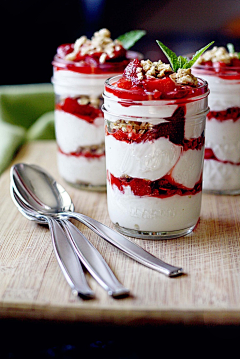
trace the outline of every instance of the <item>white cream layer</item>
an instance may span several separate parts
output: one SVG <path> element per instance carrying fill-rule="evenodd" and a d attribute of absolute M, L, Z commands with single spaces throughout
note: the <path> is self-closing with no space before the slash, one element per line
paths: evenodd
<path fill-rule="evenodd" d="M 225 161 L 229 161 L 235 163 L 240 163 L 240 118 L 236 121 L 230 120 L 223 121 L 219 121 L 213 118 L 211 120 L 207 120 L 206 125 L 206 136 L 205 147 L 212 149 L 216 157 L 220 160 Z"/>
<path fill-rule="evenodd" d="M 106 166 L 110 173 L 117 177 L 121 177 L 125 175 L 136 178 L 147 179 L 153 181 L 161 178 L 170 172 L 172 177 L 176 182 L 185 186 L 188 188 L 193 188 L 200 178 L 202 170 L 203 158 L 203 153 L 204 149 L 200 150 L 188 150 L 183 152 L 181 146 L 175 145 L 165 138 L 160 137 L 158 140 L 138 143 L 127 143 L 123 141 L 116 140 L 112 135 L 106 137 L 105 141 L 106 151 Z"/>
<path fill-rule="evenodd" d="M 59 95 L 64 98 L 77 96 L 84 95 L 97 98 L 103 94 L 104 84 L 107 79 L 116 74 L 105 73 L 107 74 L 83 74 L 68 70 L 54 70 L 54 74 L 52 80 L 54 86 L 54 90 L 55 94 Z"/>
<path fill-rule="evenodd" d="M 104 142 L 104 120 L 102 117 L 96 118 L 93 124 L 91 124 L 84 120 L 82 120 L 78 117 L 60 110 L 55 110 L 55 129 L 57 142 L 62 151 L 66 153 L 75 152 L 80 147 L 87 146 L 96 145 L 100 144 Z"/>
<path fill-rule="evenodd" d="M 230 107 L 240 107 L 240 80 L 226 80 L 217 76 L 205 75 L 204 71 L 200 71 L 200 72 L 193 67 L 192 69 L 192 73 L 197 76 L 207 81 L 209 86 L 210 92 L 208 100 L 208 103 L 211 111 L 220 111 L 225 110 Z"/>
<path fill-rule="evenodd" d="M 58 167 L 60 175 L 67 181 L 74 184 L 83 183 L 97 186 L 98 185 L 106 185 L 106 175 L 105 156 L 101 156 L 100 158 L 88 158 L 81 156 L 77 157 L 73 156 L 68 156 L 58 152 Z"/>
<path fill-rule="evenodd" d="M 144 231 L 173 231 L 188 228 L 194 226 L 197 222 L 200 215 L 201 203 L 201 193 L 190 196 L 183 196 L 175 195 L 165 199 L 149 197 L 141 197 L 133 195 L 129 187 L 126 187 L 124 194 L 120 192 L 116 186 L 111 187 L 108 182 L 107 187 L 107 194 L 109 215 L 113 223 L 117 223 L 121 226 L 130 229 Z"/>
<path fill-rule="evenodd" d="M 236 190 L 240 189 L 240 165 L 225 164 L 218 161 L 209 159 L 204 161 L 203 182 L 203 186 L 204 190 L 208 190 L 227 191 Z"/>

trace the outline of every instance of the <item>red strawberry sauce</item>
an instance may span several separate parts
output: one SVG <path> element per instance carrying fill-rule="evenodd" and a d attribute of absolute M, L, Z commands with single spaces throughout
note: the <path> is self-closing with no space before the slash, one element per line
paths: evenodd
<path fill-rule="evenodd" d="M 103 114 L 101 110 L 94 107 L 89 104 L 83 105 L 78 103 L 78 98 L 73 98 L 67 97 L 69 98 L 64 99 L 63 103 L 59 103 L 55 105 L 56 110 L 61 110 L 65 112 L 69 113 L 77 117 L 90 123 L 93 123 L 95 119 L 99 117 L 103 117 Z"/>
<path fill-rule="evenodd" d="M 121 191 L 123 194 L 126 187 L 129 186 L 134 195 L 139 196 L 144 196 L 162 198 L 170 197 L 174 195 L 187 196 L 196 194 L 202 191 L 202 175 L 201 177 L 194 187 L 190 189 L 183 186 L 179 184 L 174 182 L 170 175 L 167 175 L 158 180 L 153 181 L 137 178 L 127 177 L 129 178 L 117 178 L 107 171 L 107 179 L 111 186 L 116 185 L 119 191 Z"/>

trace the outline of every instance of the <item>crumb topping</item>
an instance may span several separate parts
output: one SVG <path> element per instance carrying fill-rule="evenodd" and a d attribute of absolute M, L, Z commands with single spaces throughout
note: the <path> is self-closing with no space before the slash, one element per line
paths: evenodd
<path fill-rule="evenodd" d="M 182 68 L 178 69 L 177 73 L 174 73 L 169 76 L 172 80 L 178 84 L 185 85 L 197 86 L 198 82 L 197 78 L 191 73 L 191 68 L 185 69 L 180 69 Z"/>
<path fill-rule="evenodd" d="M 74 61 L 79 53 L 81 56 L 94 54 L 95 53 L 102 53 L 99 59 L 99 63 L 104 63 L 107 57 L 111 58 L 114 57 L 114 51 L 119 51 L 122 46 L 121 42 L 117 39 L 113 41 L 111 38 L 111 34 L 109 30 L 105 28 L 95 32 L 90 41 L 86 36 L 82 36 L 75 41 L 74 48 L 73 52 L 70 53 L 65 56 L 66 60 Z"/>
<path fill-rule="evenodd" d="M 136 68 L 136 72 L 138 80 L 142 81 L 145 77 L 148 78 L 162 78 L 166 76 L 169 76 L 175 83 L 183 85 L 187 85 L 196 86 L 198 83 L 197 78 L 191 73 L 191 69 L 190 68 L 186 69 L 178 69 L 177 73 L 174 73 L 170 65 L 171 64 L 166 64 L 164 63 L 160 60 L 156 62 L 152 62 L 148 59 L 149 60 L 143 60 L 140 62 L 140 66 Z"/>
<path fill-rule="evenodd" d="M 76 153 L 81 153 L 81 154 L 86 156 L 89 153 L 96 155 L 100 155 L 104 153 L 105 151 L 105 143 L 102 143 L 98 145 L 92 145 L 81 147 L 81 146 L 77 149 Z"/>
<path fill-rule="evenodd" d="M 78 104 L 81 105 L 91 105 L 96 108 L 99 108 L 101 104 L 101 100 L 102 99 L 93 97 L 85 96 L 81 96 L 81 97 L 77 99 Z"/>
<path fill-rule="evenodd" d="M 144 76 L 150 77 L 161 78 L 173 72 L 173 71 L 170 65 L 164 63 L 160 60 L 156 62 L 152 62 L 148 59 L 149 60 L 141 60 L 141 67 L 138 67 L 137 70 L 138 75 L 137 75 L 140 80 L 142 80 Z"/>
<path fill-rule="evenodd" d="M 153 128 L 153 124 L 152 123 L 144 122 L 128 121 L 122 120 L 118 120 L 114 122 L 107 121 L 109 122 L 107 124 L 108 128 L 108 132 L 112 133 L 117 131 L 120 130 L 127 133 L 132 133 L 137 134 L 135 133 L 143 134 L 147 131 L 152 129 Z"/>
<path fill-rule="evenodd" d="M 223 47 L 219 47 L 215 46 L 210 50 L 206 51 L 197 61 L 196 64 L 199 64 L 204 63 L 209 61 L 216 62 L 223 62 L 227 64 L 229 64 L 230 63 L 232 59 L 237 58 L 238 60 L 238 55 L 235 51 L 235 53 L 230 53 Z"/>

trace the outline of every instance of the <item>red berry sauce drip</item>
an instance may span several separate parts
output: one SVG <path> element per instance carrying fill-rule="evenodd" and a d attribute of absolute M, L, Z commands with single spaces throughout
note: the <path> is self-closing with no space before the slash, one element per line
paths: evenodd
<path fill-rule="evenodd" d="M 143 179 L 129 177 L 127 178 L 118 178 L 114 176 L 107 170 L 107 179 L 111 186 L 116 186 L 120 192 L 124 193 L 127 186 L 129 186 L 134 195 L 142 197 L 145 196 L 149 197 L 162 198 L 166 198 L 171 197 L 175 195 L 185 196 L 194 195 L 202 191 L 202 176 L 192 189 L 187 188 L 179 184 L 174 182 L 170 175 L 166 175 L 160 179 L 154 181 Z"/>
<path fill-rule="evenodd" d="M 58 151 L 66 156 L 80 157 L 84 157 L 90 159 L 98 159 L 104 156 L 105 156 L 105 151 L 101 152 L 102 153 L 97 153 L 97 148 L 94 152 L 93 150 L 89 151 L 88 151 L 85 149 L 74 152 L 67 153 L 63 152 L 61 148 L 58 145 Z"/>
<path fill-rule="evenodd" d="M 78 98 L 70 98 L 70 97 L 65 99 L 63 103 L 58 103 L 55 108 L 58 110 L 61 110 L 77 117 L 88 122 L 89 123 L 94 123 L 94 120 L 99 117 L 103 117 L 103 114 L 101 110 L 94 107 L 88 104 L 84 105 L 79 104 L 78 102 Z"/>
<path fill-rule="evenodd" d="M 227 110 L 219 111 L 210 111 L 207 115 L 207 119 L 210 120 L 214 117 L 217 121 L 222 122 L 228 120 L 233 120 L 235 123 L 239 118 L 240 120 L 240 108 L 238 107 L 232 107 L 230 108 L 225 109 Z"/>
<path fill-rule="evenodd" d="M 223 161 L 217 158 L 212 149 L 210 148 L 205 148 L 204 159 L 205 160 L 214 160 L 220 162 L 224 164 L 229 164 L 238 166 L 240 165 L 240 161 L 239 163 L 235 163 L 231 161 Z"/>

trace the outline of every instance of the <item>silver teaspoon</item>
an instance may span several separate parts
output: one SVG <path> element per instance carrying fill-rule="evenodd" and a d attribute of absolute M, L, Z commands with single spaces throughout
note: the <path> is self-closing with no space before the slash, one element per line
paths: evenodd
<path fill-rule="evenodd" d="M 67 239 L 66 235 L 62 228 L 56 219 L 52 217 L 48 217 L 40 214 L 32 210 L 24 203 L 20 200 L 11 185 L 10 190 L 11 196 L 19 211 L 28 219 L 36 221 L 40 223 L 48 224 L 51 234 L 52 242 L 56 258 L 64 276 L 71 288 L 74 295 L 79 295 L 81 298 L 86 299 L 94 298 L 94 293 L 87 283 L 84 272 L 78 257 Z"/>
<path fill-rule="evenodd" d="M 52 176 L 39 166 L 26 164 L 22 163 L 18 163 L 11 168 L 11 176 L 13 185 L 19 196 L 24 202 L 30 204 L 35 210 L 41 214 L 50 215 L 62 219 L 73 218 L 78 220 L 92 230 L 101 237 L 124 252 L 126 254 L 140 263 L 150 268 L 158 271 L 166 275 L 171 277 L 179 275 L 183 273 L 183 269 L 166 263 L 143 249 L 143 248 L 134 243 L 124 236 L 105 225 L 83 214 L 74 212 L 74 206 L 70 197 L 66 191 L 60 184 L 56 182 Z"/>
<path fill-rule="evenodd" d="M 57 220 L 55 217 L 45 216 L 37 212 L 31 207 L 23 202 L 15 191 L 11 185 L 11 194 L 14 202 L 20 211 L 30 220 L 40 221 L 44 220 L 45 222 L 49 220 L 49 218 L 54 222 L 60 222 L 66 233 L 68 238 L 64 240 L 70 240 L 72 248 L 75 252 L 81 261 L 90 273 L 101 286 L 107 291 L 109 295 L 113 296 L 114 298 L 126 296 L 129 294 L 129 289 L 126 289 L 117 279 L 110 268 L 101 255 L 85 236 L 70 222 L 66 220 Z M 65 256 L 70 259 L 69 254 L 66 250 L 61 252 L 61 257 Z M 68 266 L 68 270 L 74 269 L 69 261 Z M 54 241 L 58 241 L 58 237 L 56 237 Z"/>

